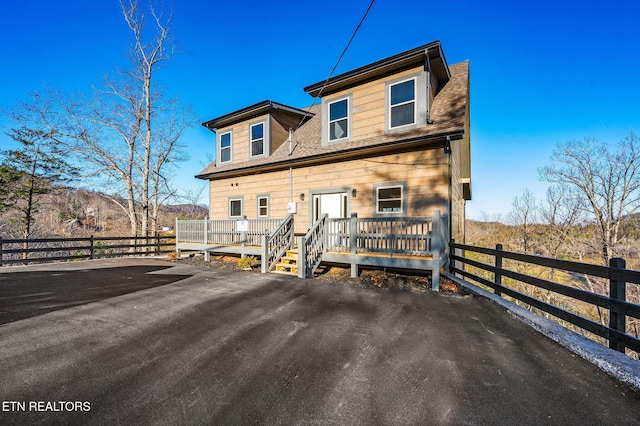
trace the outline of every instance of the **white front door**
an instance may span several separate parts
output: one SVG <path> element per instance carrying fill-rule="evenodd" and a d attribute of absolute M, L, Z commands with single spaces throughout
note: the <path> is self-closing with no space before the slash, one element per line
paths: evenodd
<path fill-rule="evenodd" d="M 313 222 L 317 221 L 323 214 L 328 214 L 328 218 L 342 218 L 347 217 L 347 192 L 343 193 L 335 193 L 315 195 L 313 197 Z"/>

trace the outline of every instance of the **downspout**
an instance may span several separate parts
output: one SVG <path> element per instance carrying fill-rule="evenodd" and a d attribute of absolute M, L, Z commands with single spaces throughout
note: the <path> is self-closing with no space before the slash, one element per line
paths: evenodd
<path fill-rule="evenodd" d="M 289 187 L 290 197 L 289 202 L 292 203 L 293 201 L 293 177 L 292 166 L 289 166 Z M 289 154 L 287 155 L 291 156 L 293 151 L 293 129 L 289 127 L 289 135 L 288 139 L 289 145 Z"/>
<path fill-rule="evenodd" d="M 431 100 L 431 70 L 429 54 L 429 47 L 425 51 L 425 56 L 426 58 L 425 65 L 427 73 L 426 79 L 427 79 L 426 85 L 427 91 L 426 96 L 427 94 L 427 103 L 426 124 L 435 124 L 430 118 Z"/>

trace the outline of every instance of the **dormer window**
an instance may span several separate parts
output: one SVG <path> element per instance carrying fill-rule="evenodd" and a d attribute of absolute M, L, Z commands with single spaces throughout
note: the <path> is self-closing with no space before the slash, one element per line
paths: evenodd
<path fill-rule="evenodd" d="M 389 106 L 390 128 L 395 128 L 408 125 L 412 125 L 416 123 L 416 78 L 412 78 L 395 84 L 389 84 Z"/>
<path fill-rule="evenodd" d="M 345 98 L 328 104 L 329 116 L 329 141 L 336 141 L 349 138 L 349 98 Z"/>
<path fill-rule="evenodd" d="M 231 162 L 232 150 L 232 132 L 227 132 L 220 135 L 220 153 L 219 160 L 220 158 L 220 163 L 224 163 Z"/>
<path fill-rule="evenodd" d="M 250 126 L 250 149 L 251 157 L 261 156 L 264 154 L 265 142 L 265 138 L 264 123 L 259 123 Z"/>

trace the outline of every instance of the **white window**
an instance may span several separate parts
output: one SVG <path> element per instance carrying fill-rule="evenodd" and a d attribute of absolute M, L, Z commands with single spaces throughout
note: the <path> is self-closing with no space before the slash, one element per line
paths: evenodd
<path fill-rule="evenodd" d="M 257 196 L 257 201 L 258 217 L 264 218 L 269 217 L 269 197 L 267 196 Z"/>
<path fill-rule="evenodd" d="M 390 128 L 394 128 L 407 125 L 412 125 L 416 123 L 416 78 L 412 78 L 395 84 L 389 85 L 389 92 L 388 96 L 389 102 L 389 115 L 390 119 L 389 124 Z"/>
<path fill-rule="evenodd" d="M 381 214 L 392 213 L 402 213 L 403 207 L 403 186 L 397 186 L 381 187 L 377 188 L 377 213 Z"/>
<path fill-rule="evenodd" d="M 250 149 L 251 157 L 260 156 L 264 154 L 264 144 L 265 140 L 264 135 L 264 123 L 259 123 L 250 126 Z"/>
<path fill-rule="evenodd" d="M 220 135 L 220 163 L 225 163 L 231 161 L 232 139 L 232 132 L 228 132 Z"/>
<path fill-rule="evenodd" d="M 236 218 L 243 217 L 243 210 L 242 201 L 244 201 L 240 198 L 237 198 L 233 199 L 229 199 L 229 217 L 232 218 Z"/>
<path fill-rule="evenodd" d="M 329 120 L 328 128 L 329 132 L 329 141 L 335 141 L 348 138 L 349 136 L 349 98 L 345 98 L 328 104 Z"/>

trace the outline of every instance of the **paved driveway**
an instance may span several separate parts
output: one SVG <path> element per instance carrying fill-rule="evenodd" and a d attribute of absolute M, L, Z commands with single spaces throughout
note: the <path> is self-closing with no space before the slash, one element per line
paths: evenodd
<path fill-rule="evenodd" d="M 75 424 L 431 424 L 640 424 L 640 396 L 592 366 L 504 313 L 501 308 L 485 300 L 435 294 L 422 295 L 347 287 L 271 274 L 242 273 L 171 264 L 161 261 L 128 259 L 0 269 L 0 402 L 0 424 L 49 424 L 57 422 Z"/>

